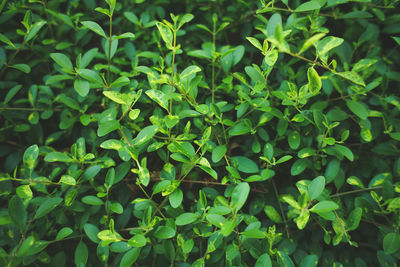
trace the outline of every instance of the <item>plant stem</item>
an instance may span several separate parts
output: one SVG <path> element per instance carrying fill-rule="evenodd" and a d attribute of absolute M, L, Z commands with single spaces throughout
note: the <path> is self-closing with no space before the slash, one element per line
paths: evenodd
<path fill-rule="evenodd" d="M 172 114 L 172 98 L 174 83 L 174 68 L 175 62 L 176 44 L 176 30 L 174 30 L 173 43 L 172 55 L 171 76 L 171 84 L 170 91 L 169 108 L 169 113 Z"/>
<path fill-rule="evenodd" d="M 109 36 L 108 41 L 109 45 L 108 50 L 108 63 L 107 76 L 107 80 L 108 84 L 111 84 L 110 77 L 110 73 L 111 59 L 111 55 L 112 37 L 112 13 L 109 17 L 109 24 L 110 22 L 109 31 Z M 109 88 L 108 88 L 109 90 L 111 89 Z"/>

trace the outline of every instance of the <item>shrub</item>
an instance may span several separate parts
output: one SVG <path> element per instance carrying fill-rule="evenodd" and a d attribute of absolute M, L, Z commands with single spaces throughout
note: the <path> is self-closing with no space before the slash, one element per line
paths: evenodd
<path fill-rule="evenodd" d="M 109 0 L 103 1 L 22 0 L 1 2 L 0 67 L 2 102 L 0 108 L 1 125 L 0 210 L 0 262 L 2 266 L 227 266 L 395 266 L 400 258 L 400 149 L 400 100 L 398 88 L 400 79 L 400 19 L 397 0 L 381 0 L 240 1 L 179 1 Z"/>

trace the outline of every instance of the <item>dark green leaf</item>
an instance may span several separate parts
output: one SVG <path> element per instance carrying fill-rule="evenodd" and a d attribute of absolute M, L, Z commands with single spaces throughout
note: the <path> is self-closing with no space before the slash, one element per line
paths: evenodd
<path fill-rule="evenodd" d="M 20 231 L 24 231 L 26 226 L 27 220 L 27 213 L 26 209 L 22 200 L 19 196 L 15 195 L 13 196 L 12 196 L 8 203 L 8 214 L 15 225 Z"/>
<path fill-rule="evenodd" d="M 34 217 L 35 220 L 40 218 L 46 215 L 58 206 L 63 200 L 62 198 L 58 197 L 54 197 L 46 200 L 40 205 Z"/>

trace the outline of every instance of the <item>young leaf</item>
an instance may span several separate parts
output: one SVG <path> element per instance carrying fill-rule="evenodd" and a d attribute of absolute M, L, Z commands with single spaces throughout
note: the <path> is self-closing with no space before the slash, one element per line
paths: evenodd
<path fill-rule="evenodd" d="M 173 35 L 171 30 L 166 24 L 159 22 L 157 22 L 156 25 L 159 31 L 162 38 L 166 44 L 168 49 L 172 49 Z"/>
<path fill-rule="evenodd" d="M 320 77 L 316 71 L 313 67 L 309 67 L 307 72 L 308 82 L 308 88 L 311 94 L 316 95 L 320 91 L 322 86 L 322 82 Z"/>
<path fill-rule="evenodd" d="M 39 149 L 37 145 L 32 145 L 25 150 L 23 157 L 23 162 L 31 172 L 32 171 L 34 167 L 39 154 Z"/>
<path fill-rule="evenodd" d="M 100 25 L 95 22 L 91 21 L 82 21 L 81 23 L 87 28 L 91 30 L 97 34 L 107 39 L 107 37 L 104 31 L 101 27 Z"/>
<path fill-rule="evenodd" d="M 263 48 L 261 44 L 256 38 L 250 37 L 246 37 L 247 40 L 254 46 L 261 51 L 263 51 Z"/>

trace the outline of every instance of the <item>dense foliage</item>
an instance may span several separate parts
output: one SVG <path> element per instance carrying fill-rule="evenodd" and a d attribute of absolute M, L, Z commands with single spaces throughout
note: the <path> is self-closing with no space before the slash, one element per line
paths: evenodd
<path fill-rule="evenodd" d="M 398 0 L 312 0 L 308 1 L 176 0 L 108 0 L 104 1 L 86 0 L 3 0 L 0 4 L 0 92 L 0 266 L 7 266 L 314 266 L 396 266 L 400 259 L 400 94 L 400 18 Z"/>

